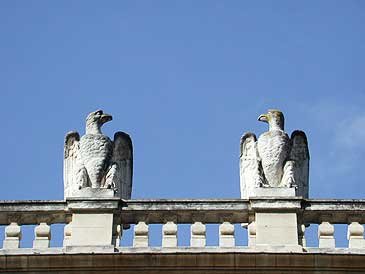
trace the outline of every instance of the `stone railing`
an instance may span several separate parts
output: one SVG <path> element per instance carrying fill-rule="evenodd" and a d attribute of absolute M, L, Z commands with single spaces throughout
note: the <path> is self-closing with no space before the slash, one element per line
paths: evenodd
<path fill-rule="evenodd" d="M 123 230 L 134 224 L 132 249 L 139 250 L 149 248 L 149 238 L 156 236 L 149 233 L 149 224 L 162 224 L 162 231 L 161 248 L 179 248 L 177 234 L 180 224 L 191 224 L 190 247 L 197 248 L 206 248 L 206 224 L 219 224 L 218 244 L 222 249 L 233 248 L 245 248 L 251 250 L 275 250 L 283 245 L 285 250 L 300 252 L 307 250 L 305 236 L 305 227 L 314 224 L 318 224 L 318 230 L 319 248 L 332 249 L 336 248 L 334 234 L 334 224 L 348 224 L 348 230 L 349 250 L 365 250 L 364 232 L 365 214 L 365 200 L 304 200 L 300 198 L 269 198 L 261 197 L 248 200 L 235 199 L 231 200 L 132 200 L 124 201 L 116 198 L 106 199 L 95 198 L 85 199 L 74 198 L 66 201 L 0 201 L 0 224 L 5 227 L 2 253 L 17 252 L 21 250 L 20 246 L 22 225 L 36 225 L 34 231 L 33 250 L 49 250 L 51 235 L 51 225 L 59 223 L 65 224 L 62 251 L 72 250 L 76 248 L 85 247 L 87 252 L 104 246 L 111 247 L 110 251 L 118 251 Z M 247 228 L 248 247 L 236 247 L 235 223 Z M 294 232 L 294 241 L 286 242 L 292 232 Z M 280 241 L 280 237 L 286 238 Z"/>

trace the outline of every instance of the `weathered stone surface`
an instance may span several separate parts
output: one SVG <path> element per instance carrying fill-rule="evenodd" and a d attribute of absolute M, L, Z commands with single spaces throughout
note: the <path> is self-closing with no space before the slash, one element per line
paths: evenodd
<path fill-rule="evenodd" d="M 288 250 L 293 250 L 298 251 L 302 250 L 298 242 L 298 231 L 297 218 L 296 213 L 256 213 L 255 219 L 256 225 L 256 248 L 268 249 L 277 247 L 282 246 Z"/>
<path fill-rule="evenodd" d="M 101 212 L 120 212 L 122 219 L 127 223 L 136 223 L 148 214 L 149 223 L 164 223 L 167 218 L 172 218 L 176 217 L 180 223 L 191 223 L 192 219 L 192 215 L 198 211 L 204 216 L 204 223 L 220 223 L 221 216 L 230 215 L 230 223 L 249 223 L 249 214 L 267 208 L 275 209 L 290 210 L 295 212 L 300 211 L 303 213 L 303 223 L 314 224 L 321 224 L 323 215 L 331 214 L 327 217 L 329 222 L 339 224 L 349 224 L 348 217 L 351 215 L 357 216 L 359 224 L 365 223 L 365 200 L 323 199 L 309 199 L 303 200 L 298 197 L 256 197 L 249 200 L 237 199 L 185 199 L 175 200 L 161 199 L 132 200 L 122 201 L 118 198 L 74 198 L 64 201 L 43 200 L 7 201 L 0 201 L 0 224 L 6 226 L 20 219 L 21 225 L 37 224 L 39 214 L 51 217 L 47 224 L 68 223 L 67 217 L 74 212 L 90 212 L 90 210 Z"/>
<path fill-rule="evenodd" d="M 6 201 L 0 201 L 0 224 L 6 226 L 13 222 L 20 219 L 22 225 L 37 224 L 39 215 L 47 215 L 50 219 L 47 224 L 68 223 L 67 217 L 74 212 L 87 212 L 94 211 L 120 212 L 122 219 L 127 223 L 137 223 L 144 216 L 148 215 L 149 223 L 164 223 L 167 218 L 172 218 L 176 217 L 180 223 L 191 223 L 192 219 L 192 215 L 198 211 L 204 216 L 204 223 L 220 223 L 221 216 L 231 215 L 230 219 L 231 223 L 249 223 L 249 214 L 266 208 L 287 210 L 303 212 L 303 223 L 314 224 L 319 224 L 323 221 L 321 216 L 331 214 L 327 217 L 329 222 L 339 224 L 349 224 L 348 217 L 351 215 L 357 216 L 359 224 L 365 223 L 365 200 L 323 199 L 308 199 L 304 200 L 297 197 L 256 197 L 249 200 L 237 199 L 185 199 L 171 200 L 165 199 L 127 200 L 123 201 L 118 198 L 73 198 L 66 201 L 42 200 Z"/>
<path fill-rule="evenodd" d="M 267 188 L 261 188 L 257 187 L 252 189 L 251 195 L 253 195 L 249 197 L 293 197 L 297 195 L 294 188 L 273 187 Z"/>
<path fill-rule="evenodd" d="M 256 195 L 255 189 L 260 188 L 293 188 L 297 196 L 308 197 L 309 159 L 309 152 L 305 133 L 301 131 L 294 131 L 290 138 L 284 131 L 284 117 L 281 111 L 277 110 L 269 110 L 267 114 L 261 114 L 258 120 L 269 123 L 269 131 L 264 133 L 257 139 L 253 133 L 246 133 L 241 139 L 240 172 L 241 197 L 245 199 Z"/>
<path fill-rule="evenodd" d="M 63 253 L 74 254 L 81 254 L 100 253 L 104 254 L 107 253 L 115 253 L 116 250 L 114 245 L 83 245 L 81 246 L 66 246 L 63 250 L 62 249 Z"/>
<path fill-rule="evenodd" d="M 113 214 L 91 213 L 74 213 L 72 217 L 72 225 L 71 242 L 71 246 L 108 246 L 112 244 L 113 224 Z"/>
<path fill-rule="evenodd" d="M 73 192 L 73 197 L 90 197 L 109 198 L 113 198 L 115 193 L 113 189 L 101 188 L 96 188 L 86 187 L 84 188 L 78 189 Z"/>
<path fill-rule="evenodd" d="M 31 273 L 88 273 L 92 270 L 99 273 L 145 273 L 149 274 L 166 272 L 175 274 L 196 273 L 207 273 L 211 272 L 223 274 L 240 273 L 271 273 L 275 274 L 286 273 L 332 273 L 336 274 L 345 273 L 363 273 L 365 262 L 363 255 L 349 254 L 329 254 L 325 255 L 320 253 L 315 254 L 293 253 L 267 253 L 235 252 L 229 251 L 223 253 L 212 250 L 207 253 L 196 248 L 196 251 L 177 253 L 163 253 L 158 251 L 146 252 L 132 252 L 108 254 L 71 254 L 49 254 L 35 256 L 23 255 L 15 255 L 7 256 L 5 260 L 0 263 L 0 271 L 16 273 L 27 271 Z"/>
<path fill-rule="evenodd" d="M 128 134 L 121 132 L 117 132 L 114 137 L 114 141 L 111 141 L 108 136 L 102 134 L 101 129 L 102 125 L 112 119 L 111 115 L 103 113 L 101 109 L 89 114 L 86 120 L 86 134 L 80 137 L 77 132 L 71 132 L 66 135 L 64 153 L 64 190 L 65 199 L 71 197 L 112 197 L 114 196 L 126 199 L 131 197 L 133 162 L 132 142 Z M 81 191 L 85 188 L 100 189 L 111 189 L 113 196 L 104 191 Z"/>

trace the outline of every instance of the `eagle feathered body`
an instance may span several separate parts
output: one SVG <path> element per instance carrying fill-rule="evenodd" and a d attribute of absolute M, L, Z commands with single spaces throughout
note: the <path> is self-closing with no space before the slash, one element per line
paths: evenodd
<path fill-rule="evenodd" d="M 263 133 L 258 139 L 258 143 L 257 147 L 261 160 L 263 171 L 268 184 L 274 187 L 279 187 L 283 176 L 283 171 L 284 163 L 287 159 L 290 151 L 290 140 L 288 136 L 284 131 L 278 130 L 274 130 Z"/>
<path fill-rule="evenodd" d="M 80 140 L 80 157 L 87 172 L 91 187 L 95 188 L 103 186 L 105 182 L 106 175 L 108 171 L 108 167 L 113 154 L 113 144 L 111 140 L 106 136 L 102 134 L 87 134 L 82 136 Z"/>
<path fill-rule="evenodd" d="M 112 119 L 111 115 L 103 113 L 102 109 L 88 114 L 86 121 L 86 134 L 80 138 L 78 132 L 69 132 L 66 136 L 65 140 L 64 167 L 64 183 L 65 197 L 79 196 L 83 188 L 107 188 L 113 190 L 115 196 L 126 199 L 130 199 L 132 188 L 133 162 L 133 151 L 131 138 L 128 134 L 121 132 L 116 132 L 113 141 L 101 132 L 102 125 Z"/>
<path fill-rule="evenodd" d="M 241 138 L 240 174 L 241 198 L 248 198 L 252 195 L 255 195 L 255 188 L 264 187 L 280 187 L 295 188 L 297 196 L 308 197 L 309 165 L 309 152 L 307 140 L 305 133 L 297 130 L 293 132 L 290 138 L 284 131 L 284 117 L 281 111 L 270 109 L 267 114 L 261 114 L 258 120 L 269 124 L 269 131 L 264 133 L 257 139 L 254 133 L 246 133 Z"/>

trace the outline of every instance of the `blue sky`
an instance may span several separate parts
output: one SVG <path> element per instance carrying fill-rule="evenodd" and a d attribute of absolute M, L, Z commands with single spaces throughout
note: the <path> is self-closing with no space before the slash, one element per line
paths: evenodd
<path fill-rule="evenodd" d="M 238 164 L 240 135 L 249 130 L 259 134 L 267 130 L 267 125 L 257 121 L 257 116 L 270 108 L 282 109 L 286 117 L 286 130 L 289 134 L 295 129 L 303 129 L 308 135 L 311 157 L 310 180 L 310 198 L 364 198 L 365 188 L 361 174 L 365 157 L 365 76 L 365 34 L 364 21 L 365 3 L 361 1 L 106 1 L 0 1 L 0 89 L 3 118 L 0 139 L 4 149 L 0 159 L 3 186 L 0 199 L 63 199 L 62 165 L 64 136 L 67 131 L 76 130 L 83 134 L 86 114 L 101 107 L 115 119 L 104 127 L 104 132 L 110 136 L 117 130 L 126 131 L 132 136 L 134 147 L 134 175 L 133 198 L 239 198 L 239 173 Z"/>

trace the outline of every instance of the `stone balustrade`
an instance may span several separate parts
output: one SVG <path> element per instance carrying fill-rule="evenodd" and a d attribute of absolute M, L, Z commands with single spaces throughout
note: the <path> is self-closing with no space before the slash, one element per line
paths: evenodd
<path fill-rule="evenodd" d="M 182 248 L 178 244 L 178 233 L 180 224 L 190 224 L 190 248 L 206 248 L 206 224 L 219 224 L 218 242 L 219 248 L 248 248 L 253 250 L 259 247 L 268 248 L 273 244 L 270 239 L 271 235 L 258 235 L 265 232 L 262 226 L 275 227 L 275 221 L 280 222 L 281 215 L 292 214 L 296 215 L 298 222 L 296 235 L 301 250 L 306 250 L 306 228 L 312 224 L 318 224 L 318 240 L 319 246 L 314 248 L 336 249 L 334 224 L 348 224 L 347 238 L 349 242 L 348 250 L 365 250 L 364 232 L 365 214 L 365 200 L 320 200 L 282 197 L 280 198 L 256 198 L 248 200 L 237 199 L 225 200 L 123 200 L 116 198 L 107 199 L 93 198 L 87 199 L 75 198 L 64 201 L 0 201 L 0 225 L 5 226 L 2 252 L 10 252 L 16 250 L 21 250 L 20 246 L 23 225 L 35 225 L 33 244 L 33 249 L 42 250 L 49 249 L 51 236 L 52 224 L 65 223 L 62 250 L 75 246 L 101 246 L 96 238 L 91 239 L 86 234 L 97 235 L 103 234 L 113 247 L 112 251 L 118 250 L 123 232 L 133 224 L 133 242 L 130 248 L 143 249 L 149 248 L 149 238 L 157 236 L 150 233 L 150 224 L 162 224 L 162 231 L 161 248 Z M 235 230 L 239 228 L 247 228 L 248 247 L 237 247 L 236 242 Z M 256 215 L 263 213 L 274 213 L 266 219 L 265 215 L 257 222 Z M 106 225 L 108 231 L 103 231 L 103 220 L 111 225 Z M 101 220 L 97 227 L 92 227 L 94 220 Z M 84 219 L 91 220 L 85 224 Z M 273 215 L 276 219 L 270 222 Z"/>

